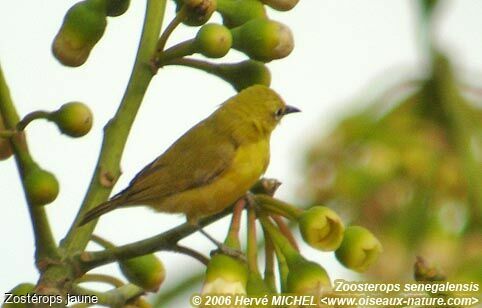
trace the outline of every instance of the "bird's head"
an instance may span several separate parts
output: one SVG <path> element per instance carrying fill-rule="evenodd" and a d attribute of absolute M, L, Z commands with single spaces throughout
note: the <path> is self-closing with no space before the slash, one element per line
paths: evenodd
<path fill-rule="evenodd" d="M 245 89 L 225 103 L 225 107 L 237 115 L 238 120 L 250 125 L 254 124 L 259 129 L 269 134 L 276 126 L 284 116 L 291 113 L 300 112 L 298 108 L 286 105 L 282 98 L 274 91 L 268 87 L 261 85 L 255 85 Z"/>

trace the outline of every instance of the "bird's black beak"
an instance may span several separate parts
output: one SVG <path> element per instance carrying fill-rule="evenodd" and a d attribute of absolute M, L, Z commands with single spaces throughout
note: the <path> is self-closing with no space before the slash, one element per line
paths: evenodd
<path fill-rule="evenodd" d="M 292 113 L 301 112 L 301 110 L 295 107 L 288 105 L 287 104 L 284 110 L 284 115 Z"/>

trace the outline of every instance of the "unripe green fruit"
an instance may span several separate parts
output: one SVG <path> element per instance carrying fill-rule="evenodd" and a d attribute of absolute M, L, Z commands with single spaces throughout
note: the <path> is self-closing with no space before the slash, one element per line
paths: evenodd
<path fill-rule="evenodd" d="M 299 0 L 260 0 L 264 3 L 272 8 L 276 10 L 282 11 L 286 11 L 290 10 L 295 7 Z"/>
<path fill-rule="evenodd" d="M 102 36 L 107 26 L 105 0 L 87 0 L 78 3 L 70 8 L 64 18 L 63 23 L 57 35 L 54 40 L 52 48 L 54 55 L 62 64 L 74 67 L 82 65 L 87 59 L 92 49 Z"/>
<path fill-rule="evenodd" d="M 300 232 L 305 242 L 314 248 L 323 251 L 332 251 L 338 248 L 343 240 L 344 226 L 339 216 L 332 210 L 326 207 L 320 206 L 315 206 L 303 212 L 298 219 Z"/>
<path fill-rule="evenodd" d="M 129 300 L 126 304 L 123 305 L 123 308 L 150 308 L 154 307 L 145 299 L 145 296 L 141 296 L 134 299 Z"/>
<path fill-rule="evenodd" d="M 130 4 L 130 0 L 107 0 L 107 5 L 106 12 L 107 16 L 116 17 L 121 15 L 125 13 L 128 9 Z"/>
<path fill-rule="evenodd" d="M 71 102 L 63 105 L 60 109 L 53 113 L 49 119 L 56 123 L 61 132 L 72 137 L 79 137 L 83 136 L 89 132 L 92 126 L 93 122 L 93 116 L 89 108 L 85 104 L 78 102 Z"/>
<path fill-rule="evenodd" d="M 364 272 L 377 260 L 379 255 L 382 251 L 382 246 L 378 239 L 368 230 L 359 226 L 350 226 L 345 231 L 344 237 L 341 245 L 335 252 L 336 258 L 346 267 L 358 272 Z"/>
<path fill-rule="evenodd" d="M 267 18 L 266 11 L 263 4 L 258 0 L 218 0 L 218 10 L 223 18 L 223 24 L 230 28 L 236 27 L 242 25 L 247 22 L 254 19 L 261 18 Z"/>
<path fill-rule="evenodd" d="M 20 283 L 20 284 L 13 288 L 9 293 L 19 296 L 22 295 L 26 295 L 35 291 L 35 285 L 31 283 Z M 25 303 L 5 303 L 0 307 L 5 308 L 23 308 L 30 307 L 30 305 Z"/>
<path fill-rule="evenodd" d="M 59 184 L 55 176 L 51 173 L 37 167 L 33 167 L 35 169 L 27 171 L 24 180 L 25 189 L 29 200 L 32 204 L 40 206 L 48 204 L 54 201 L 58 195 L 59 191 Z"/>
<path fill-rule="evenodd" d="M 125 260 L 118 262 L 123 275 L 128 279 L 128 281 L 142 288 L 147 291 L 156 292 L 159 288 L 165 278 L 165 270 L 161 261 L 153 254 L 146 255 Z"/>
<path fill-rule="evenodd" d="M 202 290 L 203 295 L 204 294 L 246 293 L 246 287 L 248 276 L 248 271 L 246 266 L 240 261 L 224 254 L 217 254 L 211 258 L 206 270 L 205 281 Z"/>
<path fill-rule="evenodd" d="M 176 0 L 177 6 L 178 11 L 184 6 L 186 16 L 183 22 L 185 25 L 192 26 L 200 26 L 204 24 L 211 18 L 212 14 L 216 11 L 217 7 L 217 0 Z"/>
<path fill-rule="evenodd" d="M 289 293 L 302 294 L 321 295 L 330 289 L 331 285 L 329 277 L 325 269 L 315 262 L 309 261 L 300 256 L 299 256 L 295 262 L 289 262 L 289 271 L 286 283 L 286 292 Z"/>
<path fill-rule="evenodd" d="M 237 28 L 232 29 L 233 39 L 233 47 L 238 50 L 243 52 L 252 59 L 265 62 L 286 57 L 290 54 L 294 47 L 294 42 L 292 34 L 288 27 L 278 22 L 265 19 L 254 19 Z"/>
<path fill-rule="evenodd" d="M 270 86 L 271 80 L 271 74 L 269 70 L 265 64 L 261 62 L 253 60 L 248 60 L 233 64 L 221 64 L 218 66 L 217 75 L 227 81 L 239 92 L 244 89 L 256 84 Z"/>
<path fill-rule="evenodd" d="M 232 45 L 232 36 L 230 30 L 225 27 L 221 25 L 215 24 L 207 24 L 202 26 L 196 35 L 195 42 L 198 52 L 207 57 L 212 58 L 220 58 L 226 55 L 229 51 Z"/>

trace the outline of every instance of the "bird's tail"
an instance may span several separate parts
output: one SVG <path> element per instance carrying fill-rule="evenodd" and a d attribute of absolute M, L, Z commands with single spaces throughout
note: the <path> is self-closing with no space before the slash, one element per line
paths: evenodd
<path fill-rule="evenodd" d="M 122 206 L 124 202 L 123 198 L 114 198 L 101 204 L 87 212 L 84 216 L 79 225 L 80 226 L 82 226 L 95 219 L 101 216 L 102 215 Z"/>

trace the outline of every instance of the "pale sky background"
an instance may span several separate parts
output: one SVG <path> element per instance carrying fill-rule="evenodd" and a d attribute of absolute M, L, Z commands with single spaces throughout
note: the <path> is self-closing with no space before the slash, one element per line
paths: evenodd
<path fill-rule="evenodd" d="M 368 85 L 375 81 L 383 85 L 399 76 L 413 75 L 421 66 L 417 41 L 417 20 L 412 0 L 371 0 L 361 1 L 339 0 L 302 0 L 293 11 L 283 13 L 268 11 L 271 17 L 288 25 L 294 33 L 296 45 L 294 52 L 287 58 L 269 64 L 273 76 L 272 87 L 280 93 L 288 103 L 300 107 L 303 113 L 287 117 L 273 135 L 271 163 L 266 175 L 283 181 L 278 196 L 289 201 L 300 200 L 296 193 L 302 179 L 300 170 L 304 150 L 313 138 L 327 129 L 341 114 L 355 107 L 349 99 L 363 97 Z M 27 128 L 28 138 L 32 154 L 40 165 L 56 174 L 61 184 L 60 196 L 47 209 L 55 236 L 59 240 L 63 237 L 79 206 L 90 180 L 100 147 L 103 126 L 116 110 L 129 76 L 136 50 L 146 1 L 133 1 L 128 12 L 119 18 L 110 18 L 106 33 L 84 66 L 75 69 L 62 66 L 51 54 L 51 43 L 67 10 L 76 1 L 18 0 L 14 1 L 0 0 L 0 61 L 20 116 L 37 109 L 54 110 L 69 101 L 83 101 L 91 107 L 95 116 L 93 129 L 86 137 L 74 139 L 61 135 L 52 123 L 37 120 Z M 189 68 L 169 67 L 161 70 L 152 82 L 129 138 L 122 162 L 123 174 L 113 191 L 121 190 L 139 170 L 163 151 L 186 130 L 212 112 L 216 106 L 235 93 L 231 86 L 217 78 Z M 20 282 L 35 282 L 38 277 L 33 263 L 34 245 L 28 213 L 13 159 L 0 162 L 0 244 L 0 296 Z M 448 1 L 438 36 L 441 43 L 457 56 L 456 64 L 480 79 L 482 68 L 482 1 L 476 0 Z M 146 209 L 136 208 L 113 212 L 101 219 L 95 232 L 117 244 L 127 243 L 160 233 L 184 221 L 182 217 L 154 213 Z M 159 254 L 167 269 L 167 287 L 187 272 L 201 269 L 201 265 L 188 257 L 163 252 Z M 308 257 L 325 265 L 333 279 L 349 273 L 331 259 L 331 253 L 320 253 L 303 247 Z M 201 235 L 194 235 L 182 242 L 206 253 L 213 247 Z M 170 39 L 169 44 L 193 37 L 193 28 L 182 28 Z M 206 230 L 222 241 L 228 223 L 224 221 Z M 225 61 L 232 62 L 243 58 L 238 52 L 231 52 Z M 108 273 L 117 272 L 115 264 L 98 270 Z M 171 19 L 174 7 L 170 2 L 165 22 Z"/>

